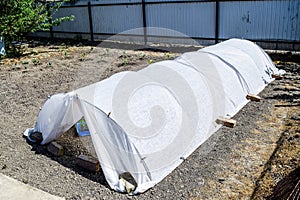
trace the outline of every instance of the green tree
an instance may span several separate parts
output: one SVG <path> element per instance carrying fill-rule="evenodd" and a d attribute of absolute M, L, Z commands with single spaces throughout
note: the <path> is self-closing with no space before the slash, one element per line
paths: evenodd
<path fill-rule="evenodd" d="M 60 24 L 61 22 L 69 20 L 73 20 L 74 16 L 69 16 L 58 18 L 52 18 L 55 13 L 65 1 L 65 0 L 59 2 L 54 0 L 55 1 L 43 0 L 45 1 L 29 0 L 0 0 L 0 34 L 3 38 L 5 43 L 5 48 L 8 56 L 14 56 L 22 54 L 20 46 L 13 45 L 13 42 L 19 42 L 23 41 L 28 34 L 34 32 L 38 30 L 49 30 L 51 26 L 55 26 Z"/>

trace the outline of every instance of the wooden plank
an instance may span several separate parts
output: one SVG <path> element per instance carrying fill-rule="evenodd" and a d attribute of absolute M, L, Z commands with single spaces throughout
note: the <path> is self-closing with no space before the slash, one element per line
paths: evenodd
<path fill-rule="evenodd" d="M 92 157 L 81 154 L 77 157 L 77 161 L 76 164 L 81 167 L 85 169 L 93 172 L 97 172 L 100 171 L 100 165 L 98 160 Z"/>
<path fill-rule="evenodd" d="M 262 98 L 256 95 L 252 94 L 248 94 L 246 97 L 247 99 L 252 101 L 259 102 L 260 102 Z"/>
<path fill-rule="evenodd" d="M 276 79 L 277 80 L 281 80 L 283 77 L 280 75 L 276 74 L 272 74 L 272 78 Z"/>
<path fill-rule="evenodd" d="M 219 117 L 216 121 L 217 124 L 221 124 L 227 127 L 228 127 L 232 128 L 236 126 L 236 120 L 227 118 Z"/>
<path fill-rule="evenodd" d="M 62 156 L 64 155 L 64 151 L 63 147 L 56 142 L 52 142 L 47 146 L 47 150 L 52 154 L 55 156 Z"/>

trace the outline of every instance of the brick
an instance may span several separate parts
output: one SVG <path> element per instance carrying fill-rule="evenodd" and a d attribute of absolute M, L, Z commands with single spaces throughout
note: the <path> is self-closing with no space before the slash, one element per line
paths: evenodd
<path fill-rule="evenodd" d="M 277 80 L 281 80 L 283 77 L 280 75 L 276 74 L 272 74 L 272 78 L 276 79 Z"/>
<path fill-rule="evenodd" d="M 228 127 L 232 128 L 236 126 L 236 120 L 225 118 L 220 117 L 220 119 L 219 117 L 216 121 L 217 124 L 221 124 L 227 127 Z"/>
<path fill-rule="evenodd" d="M 56 142 L 52 142 L 48 145 L 47 149 L 49 152 L 55 156 L 62 156 L 64 155 L 64 151 L 63 147 Z"/>
<path fill-rule="evenodd" d="M 100 165 L 98 160 L 92 157 L 81 154 L 77 158 L 77 165 L 85 169 L 93 172 L 97 172 L 100 171 Z"/>
<path fill-rule="evenodd" d="M 259 102 L 260 102 L 262 98 L 256 95 L 252 94 L 248 94 L 246 97 L 247 99 L 252 101 Z"/>

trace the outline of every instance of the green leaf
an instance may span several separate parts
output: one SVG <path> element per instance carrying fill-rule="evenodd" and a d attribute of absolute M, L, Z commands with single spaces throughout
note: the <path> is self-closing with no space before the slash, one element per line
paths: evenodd
<path fill-rule="evenodd" d="M 74 20 L 74 16 L 66 16 L 58 18 L 53 19 L 53 16 L 65 1 L 59 2 L 51 2 L 32 0 L 0 0 L 0 36 L 2 36 L 5 42 L 5 48 L 7 52 L 8 56 L 16 56 L 16 54 L 22 53 L 20 47 L 17 47 L 12 43 L 17 42 L 22 42 L 27 35 L 38 30 L 49 30 L 51 26 L 56 26 L 65 21 L 70 21 Z"/>

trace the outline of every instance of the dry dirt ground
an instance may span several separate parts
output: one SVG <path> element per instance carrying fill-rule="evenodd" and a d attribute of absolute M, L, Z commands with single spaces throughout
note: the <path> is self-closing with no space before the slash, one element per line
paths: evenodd
<path fill-rule="evenodd" d="M 237 126 L 233 128 L 222 128 L 201 146 L 175 170 L 161 182 L 143 194 L 132 196 L 118 193 L 110 189 L 101 172 L 93 173 L 79 167 L 75 164 L 75 156 L 87 152 L 82 146 L 82 140 L 74 136 L 74 129 L 58 140 L 65 148 L 65 155 L 61 157 L 52 156 L 44 146 L 27 143 L 22 134 L 25 129 L 34 126 L 39 110 L 49 95 L 61 92 L 67 92 L 108 77 L 115 73 L 126 70 L 137 70 L 159 60 L 174 59 L 180 53 L 145 50 L 140 50 L 136 47 L 124 46 L 117 48 L 107 45 L 94 46 L 80 45 L 53 44 L 42 45 L 36 43 L 28 46 L 24 56 L 17 59 L 0 59 L 0 109 L 0 172 L 11 177 L 50 193 L 68 199 L 264 199 L 271 194 L 274 187 L 283 177 L 300 166 L 300 66 L 299 62 L 291 62 L 293 55 L 289 54 L 285 55 L 277 54 L 272 55 L 278 68 L 288 71 L 283 79 L 272 82 L 260 95 L 264 100 L 260 102 L 250 102 L 233 118 L 237 120 Z M 188 51 L 194 48 L 183 48 L 178 51 Z"/>

